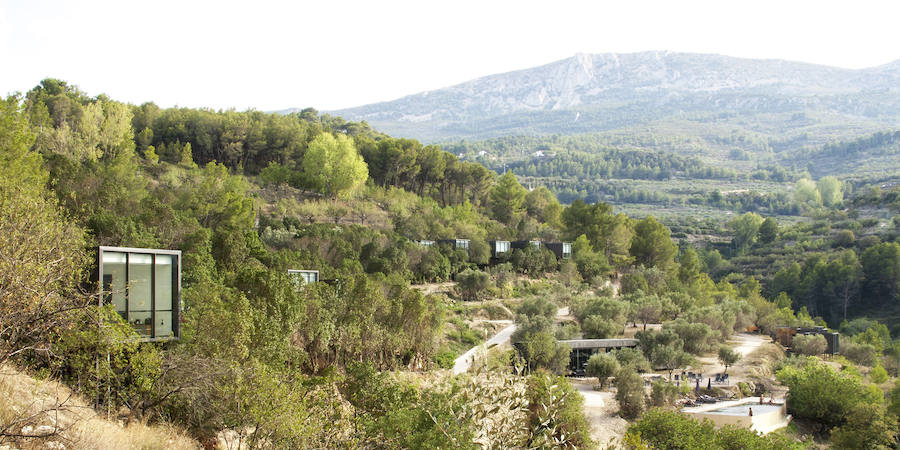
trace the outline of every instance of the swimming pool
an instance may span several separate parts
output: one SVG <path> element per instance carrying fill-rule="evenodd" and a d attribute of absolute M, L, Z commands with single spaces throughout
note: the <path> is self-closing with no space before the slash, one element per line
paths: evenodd
<path fill-rule="evenodd" d="M 749 415 L 749 411 L 752 407 L 754 414 L 764 414 L 770 412 L 781 410 L 783 405 L 779 404 L 767 404 L 750 403 L 746 404 L 736 405 L 705 411 L 708 414 L 739 415 Z"/>
<path fill-rule="evenodd" d="M 683 408 L 681 412 L 699 420 L 708 419 L 718 428 L 726 425 L 744 427 L 763 434 L 787 426 L 791 418 L 786 413 L 786 409 L 784 403 L 767 404 L 759 404 L 759 397 L 753 397 L 743 399 Z M 754 411 L 750 417 L 750 409 Z"/>

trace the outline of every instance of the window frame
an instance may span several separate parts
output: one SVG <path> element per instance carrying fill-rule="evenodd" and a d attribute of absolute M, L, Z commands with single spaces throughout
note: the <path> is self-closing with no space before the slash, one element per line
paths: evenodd
<path fill-rule="evenodd" d="M 138 340 L 142 342 L 160 342 L 180 339 L 182 312 L 181 294 L 182 290 L 182 252 L 177 250 L 106 246 L 98 246 L 97 254 L 98 270 L 98 307 L 102 307 L 105 302 L 104 284 L 103 280 L 104 272 L 103 256 L 105 252 L 116 253 L 123 253 L 125 257 L 125 319 L 131 326 L 130 317 L 130 281 L 129 277 L 130 267 L 130 254 L 139 254 L 151 256 L 151 279 L 149 280 L 151 296 L 150 301 L 151 323 L 150 336 L 139 335 Z M 156 337 L 156 274 L 157 268 L 156 255 L 172 256 L 177 267 L 173 275 L 176 279 L 173 284 L 172 301 L 172 336 Z"/>

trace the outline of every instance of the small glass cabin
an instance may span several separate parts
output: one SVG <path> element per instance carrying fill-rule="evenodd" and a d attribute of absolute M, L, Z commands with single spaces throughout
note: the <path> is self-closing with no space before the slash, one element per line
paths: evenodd
<path fill-rule="evenodd" d="M 99 266 L 101 297 L 103 304 L 112 304 L 117 312 L 133 327 L 142 340 L 150 341 L 176 339 L 180 337 L 181 283 L 181 250 L 167 250 L 100 246 L 99 251 Z"/>
<path fill-rule="evenodd" d="M 305 270 L 289 269 L 288 273 L 296 277 L 296 279 L 300 285 L 306 285 L 304 284 L 314 283 L 319 281 L 319 271 L 315 270 Z"/>

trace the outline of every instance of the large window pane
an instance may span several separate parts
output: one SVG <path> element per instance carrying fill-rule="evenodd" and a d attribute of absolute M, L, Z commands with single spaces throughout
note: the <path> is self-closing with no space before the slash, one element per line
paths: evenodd
<path fill-rule="evenodd" d="M 128 262 L 129 276 L 129 295 L 128 299 L 129 319 L 139 334 L 144 335 L 150 335 L 152 326 L 151 309 L 152 305 L 151 288 L 153 255 L 130 253 Z"/>
<path fill-rule="evenodd" d="M 173 328 L 172 328 L 174 320 L 173 315 L 173 311 L 163 311 L 157 310 L 155 313 L 156 331 L 155 337 L 169 337 L 174 335 Z"/>
<path fill-rule="evenodd" d="M 126 317 L 126 257 L 125 253 L 103 251 L 102 256 L 103 273 L 102 276 L 102 287 L 104 291 L 105 301 L 112 303 L 117 311 L 124 317 Z"/>
<path fill-rule="evenodd" d="M 174 294 L 177 290 L 174 281 L 175 260 L 173 256 L 169 255 L 156 255 L 155 260 L 155 337 L 167 337 L 173 335 L 173 317 L 172 310 Z"/>
<path fill-rule="evenodd" d="M 173 271 L 174 267 L 173 260 L 173 256 L 169 255 L 156 255 L 155 292 L 155 310 L 172 310 L 172 305 L 173 295 L 175 291 L 175 287 L 173 281 Z"/>

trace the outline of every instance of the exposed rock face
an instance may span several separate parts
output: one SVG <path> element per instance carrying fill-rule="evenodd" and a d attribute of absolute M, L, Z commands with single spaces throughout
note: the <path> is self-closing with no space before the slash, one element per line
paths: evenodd
<path fill-rule="evenodd" d="M 853 70 L 778 60 L 754 60 L 715 55 L 661 52 L 643 52 L 627 54 L 583 54 L 535 68 L 488 76 L 450 87 L 409 96 L 396 100 L 332 112 L 351 120 L 366 120 L 384 131 L 422 138 L 468 137 L 526 132 L 572 132 L 616 126 L 624 120 L 632 123 L 686 111 L 747 113 L 797 111 L 815 109 L 862 116 L 900 116 L 900 61 L 869 69 Z M 574 127 L 569 126 L 579 114 L 582 125 Z"/>

